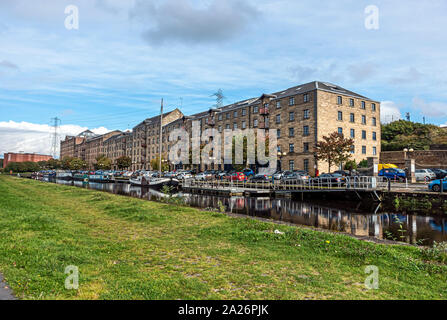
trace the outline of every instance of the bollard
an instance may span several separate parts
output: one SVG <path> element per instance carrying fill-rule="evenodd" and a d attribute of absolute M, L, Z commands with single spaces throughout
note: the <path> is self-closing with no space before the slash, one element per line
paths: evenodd
<path fill-rule="evenodd" d="M 405 179 L 406 185 L 406 189 L 408 189 L 408 179 L 407 178 Z"/>
<path fill-rule="evenodd" d="M 392 191 L 391 190 L 391 181 L 392 180 L 388 179 L 388 192 Z"/>
<path fill-rule="evenodd" d="M 443 181 L 441 178 L 440 183 L 440 193 L 442 194 L 444 190 L 443 189 Z"/>

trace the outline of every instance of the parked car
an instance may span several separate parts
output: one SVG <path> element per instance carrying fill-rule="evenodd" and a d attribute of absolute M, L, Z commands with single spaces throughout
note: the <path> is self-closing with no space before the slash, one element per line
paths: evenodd
<path fill-rule="evenodd" d="M 249 168 L 247 168 L 243 170 L 242 173 L 244 173 L 245 176 L 250 177 L 255 176 L 255 172 L 251 169 Z"/>
<path fill-rule="evenodd" d="M 177 174 L 176 177 L 178 179 L 191 179 L 193 176 L 188 172 L 181 172 Z"/>
<path fill-rule="evenodd" d="M 436 179 L 445 179 L 443 178 L 447 177 L 447 171 L 442 169 L 432 168 L 430 170 L 435 173 L 436 177 Z"/>
<path fill-rule="evenodd" d="M 309 177 L 297 172 L 293 172 L 288 174 L 287 174 L 283 176 L 282 181 L 294 181 L 298 180 L 302 181 L 306 181 L 310 178 Z"/>
<path fill-rule="evenodd" d="M 195 179 L 199 181 L 205 181 L 207 180 L 207 176 L 206 174 L 202 172 L 203 173 L 200 173 L 196 175 L 195 174 Z"/>
<path fill-rule="evenodd" d="M 436 179 L 436 174 L 429 169 L 416 169 L 415 173 L 416 181 L 430 181 L 434 179 Z"/>
<path fill-rule="evenodd" d="M 345 185 L 347 179 L 340 174 L 336 173 L 326 174 L 328 173 L 323 173 L 317 178 L 316 179 L 317 183 L 322 186 L 330 186 L 332 187 L 337 186 L 341 186 Z"/>
<path fill-rule="evenodd" d="M 227 176 L 227 179 L 230 181 L 247 181 L 247 177 L 241 172 L 237 172 L 235 173 L 234 173 L 229 176 Z"/>
<path fill-rule="evenodd" d="M 261 174 L 257 174 L 251 178 L 250 181 L 251 182 L 260 182 L 264 181 L 268 182 L 272 181 L 272 177 L 267 175 Z"/>
<path fill-rule="evenodd" d="M 350 176 L 350 172 L 345 170 L 337 170 L 339 171 L 335 171 L 334 173 L 339 174 L 345 177 Z"/>
<path fill-rule="evenodd" d="M 284 176 L 293 173 L 290 171 L 279 171 L 277 172 L 273 175 L 273 178 L 276 180 L 281 180 Z"/>
<path fill-rule="evenodd" d="M 429 185 L 428 187 L 430 191 L 436 192 L 440 192 L 441 190 L 441 181 L 442 183 L 442 187 L 444 191 L 447 191 L 447 178 L 443 178 L 445 179 L 440 179 L 432 181 Z"/>
<path fill-rule="evenodd" d="M 380 170 L 378 175 L 381 176 L 385 177 L 389 179 L 402 181 L 406 179 L 406 174 L 404 170 L 396 168 L 388 168 Z"/>

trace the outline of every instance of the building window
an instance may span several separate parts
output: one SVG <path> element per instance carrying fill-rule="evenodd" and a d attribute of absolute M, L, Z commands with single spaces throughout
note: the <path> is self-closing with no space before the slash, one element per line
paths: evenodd
<path fill-rule="evenodd" d="M 377 148 L 375 147 L 373 147 L 373 155 L 377 155 Z"/>
<path fill-rule="evenodd" d="M 226 118 L 227 120 L 230 119 L 230 113 L 226 113 Z"/>
<path fill-rule="evenodd" d="M 351 113 L 350 116 L 350 122 L 353 123 L 355 122 L 355 117 L 354 113 Z"/>
<path fill-rule="evenodd" d="M 364 130 L 362 130 L 362 139 L 365 140 L 366 140 L 367 136 L 366 138 L 367 134 L 366 136 L 366 131 Z"/>
<path fill-rule="evenodd" d="M 366 109 L 366 105 L 365 101 L 362 101 L 361 103 L 361 107 L 362 109 Z"/>
<path fill-rule="evenodd" d="M 309 172 L 309 159 L 304 159 L 304 164 L 303 168 L 304 166 L 304 171 Z"/>
<path fill-rule="evenodd" d="M 303 146 L 303 151 L 305 152 L 309 152 L 309 143 L 304 143 Z"/>
<path fill-rule="evenodd" d="M 283 152 L 281 151 L 281 147 L 279 144 L 277 147 L 277 151 L 279 152 Z"/>
<path fill-rule="evenodd" d="M 281 138 L 281 130 L 279 129 L 277 129 L 277 138 Z"/>
<path fill-rule="evenodd" d="M 350 152 L 351 154 L 355 154 L 355 146 L 353 145 L 352 144 Z"/>
<path fill-rule="evenodd" d="M 354 107 L 354 99 L 350 99 L 350 106 L 353 107 Z"/>
<path fill-rule="evenodd" d="M 343 128 L 339 127 L 338 129 L 338 133 L 339 135 L 343 135 Z"/>
<path fill-rule="evenodd" d="M 308 136 L 310 135 L 309 126 L 304 126 L 303 129 L 303 136 Z"/>
<path fill-rule="evenodd" d="M 338 114 L 338 119 L 339 121 L 343 121 L 343 112 L 339 111 Z"/>
<path fill-rule="evenodd" d="M 280 124 L 281 120 L 281 115 L 279 114 L 277 115 L 276 116 L 276 123 L 279 124 Z"/>
<path fill-rule="evenodd" d="M 375 112 L 376 110 L 376 104 L 374 103 L 372 103 L 371 107 L 372 105 L 372 111 Z"/>
<path fill-rule="evenodd" d="M 254 114 L 258 113 L 258 106 L 254 106 L 253 109 L 253 113 L 256 113 Z"/>
<path fill-rule="evenodd" d="M 355 138 L 355 129 L 351 129 L 350 132 L 350 136 L 351 138 Z"/>
<path fill-rule="evenodd" d="M 362 124 L 366 124 L 366 116 L 364 115 L 362 115 Z"/>
<path fill-rule="evenodd" d="M 294 144 L 289 144 L 289 153 L 294 153 Z"/>
<path fill-rule="evenodd" d="M 258 126 L 258 119 L 254 119 L 253 124 L 254 128 L 257 128 Z"/>
<path fill-rule="evenodd" d="M 290 171 L 294 171 L 295 170 L 294 161 L 295 160 L 290 160 L 289 163 L 289 169 Z"/>
<path fill-rule="evenodd" d="M 290 112 L 289 115 L 289 121 L 294 121 L 295 119 L 295 113 L 294 112 Z"/>
<path fill-rule="evenodd" d="M 218 126 L 218 131 L 221 132 L 222 132 L 222 126 Z"/>
<path fill-rule="evenodd" d="M 233 126 L 233 130 L 236 130 L 238 127 L 237 123 L 234 123 Z"/>
<path fill-rule="evenodd" d="M 238 111 L 234 111 L 234 118 L 237 118 L 238 116 Z"/>
<path fill-rule="evenodd" d="M 208 124 L 209 122 L 209 118 L 206 118 L 205 120 L 205 124 Z"/>
<path fill-rule="evenodd" d="M 310 119 L 310 112 L 307 108 L 305 111 L 304 109 L 304 120 Z"/>
<path fill-rule="evenodd" d="M 223 118 L 221 113 L 220 115 L 219 113 L 218 118 L 219 119 L 217 120 L 222 121 Z"/>
<path fill-rule="evenodd" d="M 366 146 L 362 146 L 362 154 L 366 154 Z"/>
<path fill-rule="evenodd" d="M 304 97 L 304 103 L 306 103 L 310 101 L 310 99 L 309 94 L 304 94 L 303 99 Z"/>
<path fill-rule="evenodd" d="M 377 125 L 377 121 L 375 117 L 373 117 L 372 120 L 372 125 L 375 126 Z"/>
<path fill-rule="evenodd" d="M 294 137 L 295 136 L 294 132 L 294 128 L 289 128 L 289 137 Z"/>
<path fill-rule="evenodd" d="M 246 116 L 246 109 L 242 109 L 242 116 Z"/>
<path fill-rule="evenodd" d="M 377 141 L 377 135 L 375 131 L 374 133 L 373 131 L 372 136 L 373 141 Z"/>
<path fill-rule="evenodd" d="M 295 105 L 295 99 L 296 98 L 292 97 L 290 98 L 289 99 L 289 106 L 291 106 Z"/>
<path fill-rule="evenodd" d="M 242 121 L 242 129 L 246 129 L 246 121 Z"/>
<path fill-rule="evenodd" d="M 229 130 L 230 128 L 230 124 L 226 124 L 226 129 Z"/>
<path fill-rule="evenodd" d="M 341 96 L 338 96 L 337 99 L 337 103 L 340 105 L 342 105 L 343 100 Z"/>

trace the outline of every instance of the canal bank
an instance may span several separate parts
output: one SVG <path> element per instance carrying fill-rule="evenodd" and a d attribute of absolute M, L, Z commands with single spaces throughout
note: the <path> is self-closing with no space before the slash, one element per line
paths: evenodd
<path fill-rule="evenodd" d="M 164 204 L 91 190 L 0 176 L 0 208 L 1 233 L 0 242 L 0 268 L 18 297 L 30 299 L 285 299 L 446 299 L 445 282 L 447 278 L 447 267 L 424 249 L 411 246 L 383 245 L 357 240 L 344 235 L 327 233 L 247 219 L 234 218 L 215 212 L 209 212 L 187 207 Z M 78 266 L 80 274 L 80 286 L 78 291 L 64 289 L 65 269 L 68 265 Z M 364 285 L 366 277 L 365 268 L 370 265 L 376 265 L 380 271 L 380 290 L 368 290 Z"/>

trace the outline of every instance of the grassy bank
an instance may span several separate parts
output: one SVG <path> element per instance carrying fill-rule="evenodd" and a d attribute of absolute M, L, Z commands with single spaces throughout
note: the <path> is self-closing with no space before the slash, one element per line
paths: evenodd
<path fill-rule="evenodd" d="M 436 262 L 426 262 L 419 248 L 405 246 L 384 246 L 360 241 L 349 237 L 244 219 L 238 219 L 215 213 L 203 212 L 192 208 L 178 207 L 72 187 L 49 184 L 29 180 L 0 176 L 0 269 L 18 297 L 28 299 L 335 299 L 407 299 L 424 298 L 445 299 L 447 295 L 447 266 Z M 380 274 L 380 290 L 367 290 L 364 285 L 366 276 L 364 270 L 367 265 L 378 265 Z M 79 291 L 65 290 L 65 266 L 76 265 L 80 270 Z M 281 230 L 285 235 L 273 233 L 277 229 Z"/>

